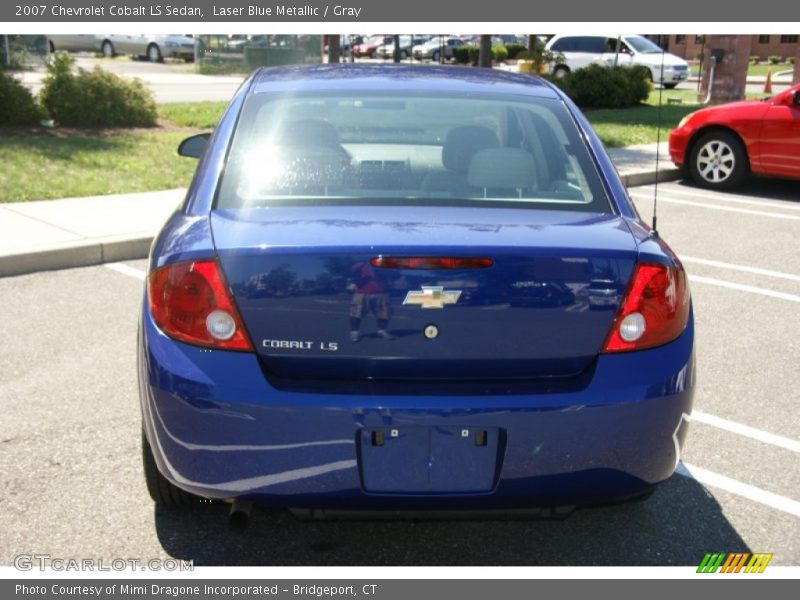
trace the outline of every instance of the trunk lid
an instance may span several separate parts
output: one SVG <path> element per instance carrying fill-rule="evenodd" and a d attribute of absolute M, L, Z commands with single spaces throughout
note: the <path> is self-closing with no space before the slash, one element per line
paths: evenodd
<path fill-rule="evenodd" d="M 623 219 L 613 215 L 527 209 L 368 206 L 364 207 L 293 207 L 220 210 L 212 213 L 213 236 L 222 267 L 251 339 L 268 373 L 290 378 L 487 380 L 577 376 L 592 363 L 607 336 L 636 260 L 636 244 Z M 418 269 L 374 267 L 370 260 L 380 257 L 473 257 L 493 260 L 489 268 Z M 382 325 L 392 339 L 378 335 Z M 350 337 L 357 324 L 359 335 Z"/>

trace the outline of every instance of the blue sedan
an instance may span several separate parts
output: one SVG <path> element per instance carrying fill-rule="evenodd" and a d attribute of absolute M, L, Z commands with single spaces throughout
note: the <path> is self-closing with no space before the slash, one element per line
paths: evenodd
<path fill-rule="evenodd" d="M 639 217 L 600 141 L 576 106 L 555 87 L 535 77 L 468 68 L 348 65 L 259 69 L 241 86 L 212 134 L 186 139 L 179 151 L 200 161 L 185 200 L 153 242 L 140 324 L 138 358 L 145 475 L 152 498 L 159 504 L 181 505 L 201 498 L 315 511 L 559 510 L 644 496 L 673 473 L 679 459 L 694 394 L 694 321 L 685 271 L 674 253 Z"/>

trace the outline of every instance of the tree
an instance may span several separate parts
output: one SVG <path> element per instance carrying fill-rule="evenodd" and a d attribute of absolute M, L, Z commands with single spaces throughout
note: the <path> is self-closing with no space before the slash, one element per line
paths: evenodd
<path fill-rule="evenodd" d="M 795 55 L 795 59 L 793 79 L 793 84 L 800 84 L 800 45 L 798 45 Z"/>
<path fill-rule="evenodd" d="M 479 52 L 479 67 L 491 68 L 492 64 L 492 55 L 491 51 L 492 47 L 491 39 L 491 35 L 480 35 Z"/>
<path fill-rule="evenodd" d="M 701 88 L 701 96 L 705 97 L 711 88 L 710 100 L 712 104 L 721 103 L 744 99 L 749 58 L 751 53 L 751 40 L 749 35 L 707 35 L 703 63 L 703 72 Z M 714 74 L 713 81 L 710 80 L 712 61 L 714 61 Z"/>
<path fill-rule="evenodd" d="M 393 35 L 393 43 L 394 47 L 393 54 L 393 63 L 399 63 L 401 59 L 400 42 L 400 35 Z"/>
<path fill-rule="evenodd" d="M 340 37 L 339 33 L 334 35 L 328 35 L 329 42 L 328 47 L 328 63 L 340 63 L 341 52 Z"/>

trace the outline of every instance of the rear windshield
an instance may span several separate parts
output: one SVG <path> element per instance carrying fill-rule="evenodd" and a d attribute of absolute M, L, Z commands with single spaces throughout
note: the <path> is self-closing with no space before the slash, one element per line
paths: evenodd
<path fill-rule="evenodd" d="M 506 100 L 482 97 L 404 96 L 362 93 L 356 96 L 307 96 L 254 94 L 247 99 L 240 116 L 216 199 L 218 209 L 295 203 L 332 204 L 494 204 L 610 213 L 608 200 L 578 129 L 561 100 L 550 99 Z"/>

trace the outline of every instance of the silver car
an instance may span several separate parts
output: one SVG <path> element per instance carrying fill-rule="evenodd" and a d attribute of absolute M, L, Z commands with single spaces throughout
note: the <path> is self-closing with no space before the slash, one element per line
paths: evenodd
<path fill-rule="evenodd" d="M 60 35 L 52 35 L 48 36 L 49 51 L 52 53 L 57 51 L 78 52 L 101 52 L 108 57 L 113 56 L 114 52 L 114 48 L 109 35 L 81 34 L 64 34 Z"/>
<path fill-rule="evenodd" d="M 442 56 L 446 59 L 452 59 L 454 54 L 454 49 L 468 44 L 464 39 L 456 37 L 446 37 L 441 43 L 439 36 L 436 36 L 422 44 L 414 46 L 413 51 L 414 58 L 418 60 L 427 59 L 431 59 L 437 63 Z"/>
<path fill-rule="evenodd" d="M 161 62 L 166 58 L 176 58 L 190 62 L 194 60 L 196 39 L 185 35 L 163 35 L 134 34 L 130 35 L 114 35 L 110 36 L 112 54 L 130 54 L 136 56 L 143 56 L 152 62 Z"/>

